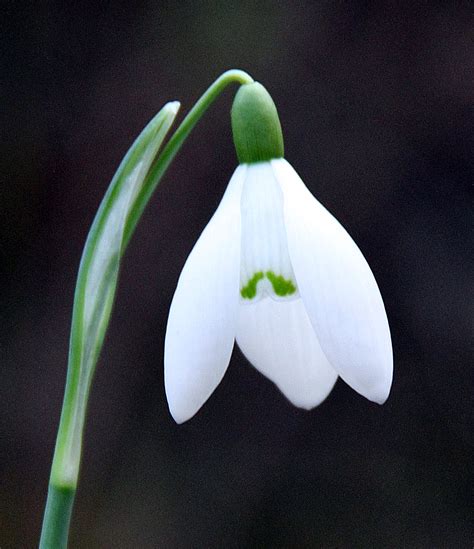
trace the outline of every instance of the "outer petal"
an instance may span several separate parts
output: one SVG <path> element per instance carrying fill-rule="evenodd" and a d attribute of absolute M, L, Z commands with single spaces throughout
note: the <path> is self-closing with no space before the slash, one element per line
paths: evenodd
<path fill-rule="evenodd" d="M 335 384 L 337 375 L 322 351 L 301 299 L 296 299 L 285 301 L 276 301 L 267 297 L 254 303 L 241 305 L 239 311 L 239 319 L 236 339 L 239 346 L 249 361 L 262 373 L 274 382 L 288 399 L 296 406 L 308 409 L 315 407 L 325 399 Z"/>
<path fill-rule="evenodd" d="M 290 255 L 300 293 L 323 350 L 332 365 L 341 377 L 355 390 L 369 399 L 381 404 L 387 399 L 391 386 L 393 365 L 391 339 L 387 318 L 381 296 L 372 272 L 357 246 L 341 225 L 311 194 L 292 167 L 284 159 L 271 162 L 284 194 L 284 211 Z"/>
<path fill-rule="evenodd" d="M 240 197 L 246 170 L 246 166 L 239 166 L 232 177 L 221 203 L 191 252 L 181 273 L 171 306 L 165 340 L 165 389 L 171 414 L 178 423 L 188 420 L 198 411 L 220 382 L 229 363 L 235 336 L 239 298 L 241 228 L 240 217 Z"/>

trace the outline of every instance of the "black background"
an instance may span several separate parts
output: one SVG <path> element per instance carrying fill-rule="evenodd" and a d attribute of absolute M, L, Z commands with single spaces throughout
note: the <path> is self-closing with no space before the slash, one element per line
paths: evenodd
<path fill-rule="evenodd" d="M 82 247 L 96 209 L 120 160 L 139 131 L 166 101 L 180 99 L 184 114 L 218 74 L 231 67 L 246 69 L 267 87 L 278 106 L 284 131 L 287 157 L 319 200 L 345 225 L 368 259 L 382 291 L 392 331 L 395 365 L 392 395 L 382 408 L 367 401 L 339 380 L 329 399 L 310 413 L 296 409 L 235 350 L 226 378 L 195 418 L 178 427 L 168 413 L 163 386 L 163 344 L 168 309 L 184 259 L 217 205 L 236 164 L 228 116 L 233 92 L 227 91 L 199 125 L 168 172 L 146 212 L 124 260 L 115 309 L 91 396 L 80 483 L 71 532 L 73 548 L 319 547 L 471 547 L 474 538 L 469 506 L 472 440 L 470 346 L 472 261 L 469 252 L 473 142 L 473 23 L 471 2 L 207 2 L 121 2 L 2 3 L 0 250 L 0 545 L 3 549 L 36 547 L 39 533 L 64 383 L 73 290 Z"/>

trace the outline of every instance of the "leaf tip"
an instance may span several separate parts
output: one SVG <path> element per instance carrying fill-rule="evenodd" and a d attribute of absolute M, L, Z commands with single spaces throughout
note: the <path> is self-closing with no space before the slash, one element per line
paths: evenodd
<path fill-rule="evenodd" d="M 174 116 L 178 113 L 180 106 L 181 105 L 179 101 L 171 101 L 166 104 L 163 109 L 165 110 Z"/>

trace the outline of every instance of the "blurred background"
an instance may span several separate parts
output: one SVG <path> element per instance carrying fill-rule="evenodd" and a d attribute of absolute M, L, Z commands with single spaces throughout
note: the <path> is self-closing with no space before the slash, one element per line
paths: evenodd
<path fill-rule="evenodd" d="M 339 380 L 328 400 L 309 413 L 295 408 L 235 350 L 226 377 L 202 410 L 189 422 L 178 427 L 168 413 L 163 386 L 163 343 L 168 310 L 183 262 L 218 203 L 236 164 L 228 116 L 235 87 L 220 98 L 191 136 L 157 190 L 125 257 L 110 329 L 98 367 L 90 403 L 81 476 L 70 537 L 71 548 L 370 547 L 471 547 L 474 539 L 469 474 L 472 467 L 471 281 L 470 220 L 473 165 L 474 47 L 471 2 L 199 1 L 173 2 L 3 2 L 1 63 L 0 312 L 0 548 L 35 548 L 38 540 L 64 386 L 72 301 L 80 255 L 93 216 L 115 170 L 136 135 L 167 100 L 181 100 L 183 116 L 217 75 L 229 68 L 244 68 L 267 87 L 279 108 L 288 158 L 317 198 L 343 223 L 364 253 L 381 287 L 392 331 L 395 365 L 392 393 L 384 407 L 370 403 Z"/>

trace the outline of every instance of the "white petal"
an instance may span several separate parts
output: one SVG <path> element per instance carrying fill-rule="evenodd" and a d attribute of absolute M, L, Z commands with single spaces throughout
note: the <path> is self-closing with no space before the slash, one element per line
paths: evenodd
<path fill-rule="evenodd" d="M 325 399 L 335 384 L 337 375 L 322 351 L 301 299 L 277 301 L 267 297 L 251 304 L 242 304 L 239 309 L 239 319 L 236 339 L 239 346 L 251 364 L 276 384 L 286 397 L 296 406 L 308 409 L 315 407 Z"/>
<path fill-rule="evenodd" d="M 179 279 L 170 310 L 165 341 L 165 389 L 171 414 L 178 423 L 188 420 L 198 411 L 220 382 L 228 365 L 234 344 L 239 299 L 240 259 L 240 197 L 246 170 L 246 166 L 239 166 L 234 173 L 219 207 L 201 235 L 188 258 Z"/>
<path fill-rule="evenodd" d="M 342 226 L 311 194 L 292 167 L 285 160 L 277 160 L 271 162 L 284 195 L 284 208 L 289 251 L 299 291 L 322 348 L 335 370 L 352 388 L 372 401 L 382 403 L 387 399 L 391 386 L 393 365 L 391 339 L 387 318 L 380 293 L 372 273 L 361 252 Z"/>

